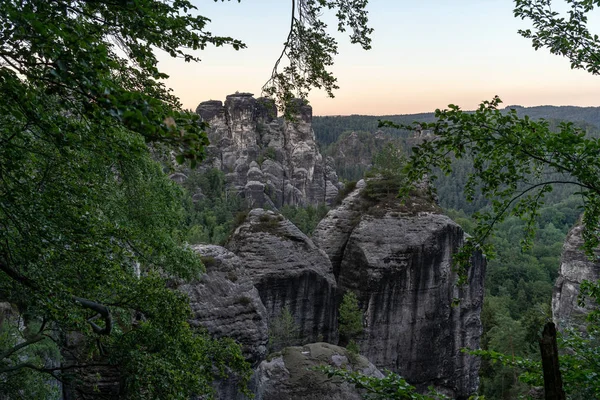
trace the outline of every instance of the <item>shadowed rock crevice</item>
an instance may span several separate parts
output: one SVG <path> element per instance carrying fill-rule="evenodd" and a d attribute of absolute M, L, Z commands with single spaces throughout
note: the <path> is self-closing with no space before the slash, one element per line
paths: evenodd
<path fill-rule="evenodd" d="M 337 342 L 337 310 L 335 306 L 336 285 L 331 264 L 326 254 L 314 244 L 311 240 L 289 221 L 274 212 L 255 208 L 249 214 L 245 222 L 236 229 L 226 247 L 238 255 L 246 271 L 253 281 L 266 308 L 269 321 L 278 318 L 284 308 L 288 309 L 299 328 L 298 344 L 321 340 Z"/>

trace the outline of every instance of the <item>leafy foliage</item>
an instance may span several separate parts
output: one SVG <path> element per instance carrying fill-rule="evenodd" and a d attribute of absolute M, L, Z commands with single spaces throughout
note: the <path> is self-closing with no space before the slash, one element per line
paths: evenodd
<path fill-rule="evenodd" d="M 357 181 L 363 178 L 364 174 L 372 165 L 374 155 L 382 151 L 388 143 L 393 143 L 399 148 L 405 148 L 404 141 L 380 131 L 375 132 L 357 131 L 346 131 L 339 136 L 336 141 L 326 146 L 321 144 L 321 151 L 323 155 L 333 158 L 336 171 L 339 177 L 347 181 Z"/>
<path fill-rule="evenodd" d="M 385 371 L 386 375 L 382 378 L 364 375 L 359 372 L 349 371 L 328 366 L 323 366 L 316 369 L 324 373 L 329 377 L 338 377 L 360 389 L 364 389 L 366 393 L 362 396 L 366 399 L 379 400 L 392 400 L 396 399 L 401 400 L 437 400 L 448 399 L 448 397 L 430 388 L 429 393 L 424 395 L 417 392 L 415 387 L 411 385 L 398 375 L 389 371 Z"/>
<path fill-rule="evenodd" d="M 186 212 L 183 229 L 184 237 L 187 242 L 193 244 L 201 243 L 224 244 L 231 234 L 236 226 L 235 219 L 236 215 L 245 209 L 245 203 L 237 193 L 227 190 L 225 183 L 225 176 L 222 171 L 213 168 L 204 171 L 198 170 L 190 171 L 189 176 L 184 185 L 188 191 L 186 201 Z M 198 194 L 200 198 L 194 201 L 190 195 Z M 200 189 L 199 193 L 193 193 Z"/>
<path fill-rule="evenodd" d="M 294 102 L 292 101 L 295 97 L 306 98 L 310 89 L 315 88 L 324 89 L 329 96 L 333 98 L 333 91 L 338 88 L 334 75 L 327 69 L 333 65 L 333 58 L 338 52 L 337 40 L 327 32 L 327 24 L 323 21 L 322 14 L 324 10 L 334 10 L 338 23 L 338 31 L 343 32 L 349 29 L 351 43 L 359 44 L 365 50 L 369 49 L 371 40 L 369 36 L 373 31 L 368 26 L 367 0 L 292 0 L 292 9 L 289 33 L 284 44 L 284 48 L 273 69 L 272 75 L 268 82 L 264 85 L 263 90 L 268 96 L 276 96 L 278 105 L 288 116 L 294 114 Z M 280 68 L 280 64 L 285 58 L 289 64 Z"/>
<path fill-rule="evenodd" d="M 300 329 L 289 309 L 286 305 L 281 311 L 280 315 L 272 320 L 269 325 L 269 345 L 271 352 L 283 349 L 283 348 L 296 345 L 299 337 Z"/>
<path fill-rule="evenodd" d="M 24 353 L 16 351 L 11 354 L 5 352 L 15 349 L 18 345 L 28 343 L 26 353 L 27 361 L 33 366 L 42 364 L 46 360 L 58 357 L 58 348 L 52 341 L 46 340 L 37 334 L 40 330 L 41 325 L 34 323 L 25 328 L 22 320 L 13 316 L 9 316 L 0 325 L 0 341 L 3 345 L 0 351 L 3 351 L 1 368 L 5 367 L 10 364 L 18 364 Z M 48 377 L 30 368 L 20 368 L 8 373 L 0 386 L 0 395 L 19 393 L 22 399 L 44 400 L 54 400 L 60 398 L 59 385 L 48 385 Z"/>
<path fill-rule="evenodd" d="M 190 312 L 186 297 L 166 288 L 165 277 L 195 278 L 202 270 L 201 260 L 174 235 L 183 218 L 182 193 L 151 158 L 146 143 L 174 147 L 179 163 L 189 159 L 191 165 L 202 159 L 207 139 L 197 115 L 181 110 L 178 100 L 164 87 L 153 50 L 159 49 L 190 62 L 198 59 L 190 52 L 211 45 L 241 48 L 244 44 L 231 38 L 213 36 L 204 30 L 208 19 L 189 13 L 194 7 L 187 1 L 172 2 L 149 0 L 130 2 L 89 1 L 5 1 L 0 4 L 0 22 L 3 38 L 0 44 L 0 211 L 0 299 L 13 304 L 24 319 L 24 328 L 6 330 L 0 346 L 0 375 L 2 396 L 19 397 L 23 387 L 41 392 L 44 380 L 49 385 L 53 378 L 67 382 L 91 365 L 121 368 L 128 398 L 188 398 L 191 393 L 211 394 L 210 383 L 226 363 L 245 380 L 249 371 L 238 346 L 229 342 L 218 342 L 193 332 L 187 322 Z M 82 348 L 75 365 L 55 364 L 61 360 L 40 356 L 38 348 L 54 346 L 64 352 L 66 335 L 78 337 Z"/>
<path fill-rule="evenodd" d="M 598 35 L 591 33 L 588 28 L 588 15 L 595 7 L 600 5 L 600 0 L 566 0 L 565 2 L 570 8 L 567 16 L 563 16 L 552 8 L 552 2 L 548 0 L 515 0 L 514 16 L 524 19 L 530 19 L 535 29 L 520 30 L 519 33 L 524 37 L 531 40 L 533 47 L 537 50 L 544 47 L 549 49 L 551 53 L 566 57 L 570 60 L 572 69 L 583 69 L 595 75 L 600 74 L 600 40 Z"/>
<path fill-rule="evenodd" d="M 558 344 L 561 351 L 560 358 L 560 365 L 565 391 L 570 399 L 582 399 L 597 398 L 600 393 L 600 388 L 597 377 L 600 372 L 598 337 L 600 329 L 596 312 L 588 315 L 588 324 L 587 331 L 583 332 L 572 329 L 567 330 L 558 336 Z M 530 386 L 543 386 L 541 363 L 530 358 L 539 358 L 533 355 L 525 357 L 507 354 L 506 348 L 501 352 L 486 350 L 466 350 L 469 354 L 481 356 L 490 363 L 501 365 L 512 371 L 516 378 L 517 374 L 520 381 Z M 599 283 L 586 282 L 583 286 L 584 293 L 590 296 L 592 300 L 598 301 Z"/>
<path fill-rule="evenodd" d="M 406 190 L 410 187 L 405 170 L 407 160 L 401 149 L 389 143 L 378 153 L 373 157 L 373 166 L 364 176 L 374 178 L 367 180 L 367 185 L 363 193 L 364 196 L 370 199 L 376 200 L 392 196 L 396 197 L 399 192 Z"/>
<path fill-rule="evenodd" d="M 358 300 L 356 296 L 353 292 L 349 291 L 344 294 L 341 305 L 340 306 L 338 319 L 339 321 L 339 327 L 340 343 L 349 343 L 364 331 L 363 324 L 363 316 L 358 304 Z"/>
<path fill-rule="evenodd" d="M 308 205 L 304 207 L 296 206 L 284 205 L 279 211 L 283 216 L 289 220 L 304 233 L 309 236 L 311 235 L 318 224 L 325 216 L 329 210 L 325 204 L 320 204 L 316 206 Z"/>

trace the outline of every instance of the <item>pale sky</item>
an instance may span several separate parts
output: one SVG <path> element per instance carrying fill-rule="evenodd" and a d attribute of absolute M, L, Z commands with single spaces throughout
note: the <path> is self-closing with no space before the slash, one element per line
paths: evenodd
<path fill-rule="evenodd" d="M 506 105 L 561 105 L 600 106 L 600 77 L 580 70 L 571 70 L 568 60 L 551 54 L 545 49 L 534 51 L 529 41 L 518 35 L 517 29 L 528 27 L 528 22 L 513 18 L 513 0 L 371 0 L 368 5 L 370 24 L 375 30 L 372 36 L 372 49 L 366 52 L 356 45 L 351 45 L 345 34 L 335 34 L 339 42 L 339 53 L 333 70 L 340 87 L 332 100 L 321 91 L 313 91 L 309 97 L 315 115 L 348 115 L 352 114 L 383 115 L 429 112 L 452 103 L 471 110 L 483 100 L 499 95 Z M 207 30 L 217 35 L 230 36 L 244 41 L 249 48 L 237 51 L 227 48 L 211 48 L 198 53 L 203 62 L 190 63 L 161 56 L 160 68 L 172 77 L 166 82 L 180 98 L 185 108 L 195 109 L 202 100 L 225 100 L 226 95 L 239 91 L 253 93 L 258 97 L 287 36 L 292 0 L 248 0 L 225 2 L 209 0 L 191 0 L 197 5 L 199 14 L 212 18 Z M 600 16 L 595 13 L 590 20 L 590 27 L 598 26 L 600 35 Z M 336 25 L 329 15 L 324 15 L 333 30 Z"/>

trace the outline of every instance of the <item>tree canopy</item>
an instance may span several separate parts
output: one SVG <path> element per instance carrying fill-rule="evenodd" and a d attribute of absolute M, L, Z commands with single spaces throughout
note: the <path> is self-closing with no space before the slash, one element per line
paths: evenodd
<path fill-rule="evenodd" d="M 83 399 L 96 389 L 93 378 L 98 368 L 113 369 L 121 376 L 122 397 L 145 399 L 187 399 L 191 394 L 210 395 L 213 378 L 237 372 L 244 384 L 250 373 L 239 346 L 230 340 L 213 340 L 187 323 L 190 312 L 186 296 L 166 287 L 179 279 L 195 279 L 202 271 L 202 263 L 182 239 L 178 230 L 183 216 L 182 190 L 166 178 L 161 167 L 152 158 L 150 152 L 164 147 L 174 152 L 179 163 L 188 161 L 192 167 L 204 157 L 207 124 L 195 114 L 181 109 L 180 103 L 163 82 L 168 77 L 157 68 L 156 49 L 188 62 L 199 61 L 197 51 L 212 46 L 246 47 L 239 39 L 212 35 L 207 29 L 208 18 L 198 15 L 189 1 L 138 0 L 134 1 L 92 0 L 14 0 L 0 2 L 0 237 L 0 301 L 16 311 L 0 324 L 0 397 L 49 398 L 51 377 L 71 385 Z M 341 29 L 347 26 L 354 31 L 352 39 L 367 44 L 366 13 L 362 10 L 367 1 L 301 1 L 294 25 L 295 39 L 286 45 L 291 65 L 285 72 L 297 77 L 297 87 L 323 86 L 332 90 L 334 78 L 318 65 L 336 50 L 324 35 L 324 25 L 319 20 L 321 7 L 337 8 Z M 84 377 L 93 379 L 90 385 L 81 384 Z"/>
<path fill-rule="evenodd" d="M 334 63 L 334 57 L 338 52 L 338 44 L 336 40 L 328 31 L 328 27 L 322 17 L 324 10 L 334 10 L 338 23 L 337 29 L 341 32 L 350 31 L 350 37 L 351 43 L 359 44 L 365 50 L 370 49 L 372 28 L 368 28 L 368 14 L 366 8 L 368 0 L 291 0 L 292 7 L 289 32 L 281 54 L 275 63 L 271 76 L 262 88 L 266 94 L 275 97 L 280 108 L 284 109 L 295 104 L 291 101 L 295 97 L 306 98 L 311 88 L 324 89 L 329 97 L 334 97 L 333 90 L 340 88 L 336 85 L 337 80 L 329 69 Z"/>

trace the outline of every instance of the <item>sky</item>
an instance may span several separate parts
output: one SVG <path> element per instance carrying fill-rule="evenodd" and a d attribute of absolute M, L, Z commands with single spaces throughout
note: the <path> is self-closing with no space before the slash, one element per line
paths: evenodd
<path fill-rule="evenodd" d="M 581 70 L 572 70 L 568 60 L 551 54 L 546 49 L 534 50 L 528 40 L 520 36 L 517 31 L 530 26 L 528 22 L 514 18 L 512 0 L 371 0 L 368 5 L 369 23 L 374 30 L 371 50 L 365 51 L 357 45 L 352 45 L 345 34 L 334 34 L 339 43 L 339 54 L 332 69 L 340 87 L 332 100 L 322 91 L 312 91 L 309 97 L 315 115 L 385 115 L 430 112 L 452 103 L 472 110 L 482 101 L 498 95 L 506 105 L 559 105 L 600 106 L 600 78 Z M 206 29 L 216 35 L 230 36 L 245 42 L 248 48 L 238 51 L 225 47 L 211 48 L 198 52 L 201 63 L 189 63 L 161 54 L 159 67 L 170 76 L 167 84 L 181 100 L 185 108 L 195 109 L 200 102 L 208 100 L 224 100 L 227 95 L 237 91 L 254 93 L 257 98 L 283 47 L 289 25 L 292 0 L 249 0 L 235 1 L 191 0 L 198 8 L 198 13 L 212 20 Z M 596 13 L 590 17 L 590 27 L 600 26 L 600 15 Z M 326 13 L 324 18 L 335 32 L 335 19 Z"/>

